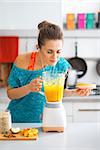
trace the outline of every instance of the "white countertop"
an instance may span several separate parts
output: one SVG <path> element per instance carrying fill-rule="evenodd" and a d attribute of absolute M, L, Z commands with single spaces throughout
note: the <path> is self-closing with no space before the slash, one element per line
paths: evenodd
<path fill-rule="evenodd" d="M 68 126 L 65 131 L 66 132 L 61 133 L 53 132 L 46 133 L 42 132 L 41 128 L 41 124 L 13 124 L 13 126 L 20 126 L 21 128 L 30 127 L 38 127 L 39 129 L 39 136 L 38 140 L 34 141 L 33 140 L 27 141 L 0 141 L 0 149 L 3 150 L 16 150 L 20 149 L 27 150 L 64 150 L 100 150 L 100 123 L 71 123 L 73 124 L 68 124 Z"/>
<path fill-rule="evenodd" d="M 94 96 L 90 95 L 92 96 L 69 96 L 63 97 L 63 101 L 66 102 L 64 101 L 77 102 L 100 102 L 100 95 L 92 95 Z"/>

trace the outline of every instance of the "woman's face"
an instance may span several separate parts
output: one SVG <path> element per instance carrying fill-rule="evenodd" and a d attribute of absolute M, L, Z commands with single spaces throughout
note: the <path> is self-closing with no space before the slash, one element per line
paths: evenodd
<path fill-rule="evenodd" d="M 60 55 L 60 54 L 62 50 L 62 44 L 63 44 L 62 40 L 47 40 L 45 43 L 45 45 L 41 47 L 40 54 L 41 52 L 42 59 L 45 65 L 51 65 L 52 66 L 56 64 Z"/>

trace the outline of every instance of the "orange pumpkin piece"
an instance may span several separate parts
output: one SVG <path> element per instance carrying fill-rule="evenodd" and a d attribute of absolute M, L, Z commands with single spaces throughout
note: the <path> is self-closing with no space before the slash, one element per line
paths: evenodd
<path fill-rule="evenodd" d="M 23 136 L 28 137 L 33 137 L 38 135 L 38 129 L 34 128 L 25 128 L 27 129 L 23 129 L 21 132 Z"/>

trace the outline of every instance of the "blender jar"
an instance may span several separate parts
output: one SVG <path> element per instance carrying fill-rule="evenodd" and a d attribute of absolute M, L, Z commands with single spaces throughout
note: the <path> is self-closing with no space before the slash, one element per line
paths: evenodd
<path fill-rule="evenodd" d="M 65 74 L 57 72 L 56 73 L 54 72 L 55 73 L 51 72 L 47 71 L 48 72 L 43 72 L 43 77 L 44 91 L 46 97 L 46 101 L 49 102 L 61 102 L 63 97 L 64 83 L 65 78 Z"/>

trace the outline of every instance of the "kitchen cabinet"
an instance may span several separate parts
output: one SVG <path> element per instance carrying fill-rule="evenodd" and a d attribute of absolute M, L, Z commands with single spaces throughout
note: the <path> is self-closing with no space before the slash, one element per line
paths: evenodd
<path fill-rule="evenodd" d="M 67 102 L 63 102 L 64 108 L 65 108 L 67 121 L 68 123 L 71 122 L 72 122 L 72 103 L 70 102 L 65 103 Z"/>
<path fill-rule="evenodd" d="M 100 122 L 100 101 L 99 103 L 97 102 L 98 103 L 93 102 L 95 103 L 91 102 L 93 103 L 85 102 L 83 103 L 74 103 L 73 106 L 73 122 Z"/>
<path fill-rule="evenodd" d="M 74 97 L 70 98 L 72 97 L 67 98 L 69 97 L 65 97 L 63 100 L 64 107 L 66 111 L 66 115 L 68 123 L 71 122 L 79 122 L 77 123 L 82 122 L 100 122 L 100 96 L 97 96 L 97 100 L 95 96 L 94 98 L 90 96 L 91 97 L 76 97 L 76 98 Z"/>

